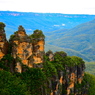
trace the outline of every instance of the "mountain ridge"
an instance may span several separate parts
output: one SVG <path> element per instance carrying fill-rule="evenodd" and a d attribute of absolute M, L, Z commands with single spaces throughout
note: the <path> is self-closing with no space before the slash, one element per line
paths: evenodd
<path fill-rule="evenodd" d="M 94 20 L 81 24 L 73 28 L 66 31 L 62 33 L 62 36 L 58 37 L 61 39 L 53 39 L 53 36 L 49 36 L 49 40 L 47 40 L 48 45 L 49 44 L 53 43 L 51 44 L 62 48 L 67 48 L 75 50 L 83 54 L 89 54 L 84 56 L 89 56 L 90 59 L 92 56 L 92 59 L 90 60 L 95 61 L 94 59 L 95 55 L 93 52 L 94 50 L 95 52 L 95 41 L 94 43 L 95 39 L 95 18 Z M 55 35 L 54 37 L 56 38 Z"/>
<path fill-rule="evenodd" d="M 25 12 L 18 12 L 4 11 L 0 11 L 0 21 L 4 22 L 4 24 L 5 22 L 7 27 L 7 24 L 9 29 L 10 27 L 8 26 L 12 26 L 16 31 L 15 25 L 17 28 L 19 24 L 20 26 L 20 24 L 24 26 L 25 27 L 27 28 L 25 29 L 33 28 L 31 29 L 35 30 L 35 27 L 40 29 L 46 32 L 51 31 L 52 31 L 53 28 L 53 31 L 58 29 L 62 29 L 64 28 L 66 29 L 71 28 L 75 26 L 84 22 L 90 21 L 90 20 L 94 19 L 95 15 L 79 15 L 69 14 L 53 13 L 39 13 L 27 12 L 29 13 Z M 28 23 L 32 24 L 32 26 L 28 24 Z M 45 29 L 46 27 L 47 29 L 47 30 Z M 27 17 L 28 15 L 28 19 Z M 15 24 L 14 22 L 15 20 Z M 13 26 L 14 24 L 14 28 Z"/>
<path fill-rule="evenodd" d="M 94 48 L 91 48 L 91 43 L 93 43 L 92 38 L 94 38 L 94 30 L 92 29 L 94 26 L 95 19 L 95 15 L 88 15 L 74 14 L 70 14 L 52 13 L 43 13 L 23 12 L 0 11 L 0 21 L 6 23 L 6 29 L 7 39 L 9 39 L 10 35 L 17 30 L 16 27 L 20 26 L 18 25 L 23 25 L 25 28 L 27 32 L 27 34 L 32 34 L 32 31 L 38 29 L 42 30 L 46 36 L 46 44 L 54 45 L 61 48 L 69 49 L 70 51 L 70 48 L 72 53 L 72 50 L 76 51 L 84 55 L 85 55 L 85 51 L 84 53 L 85 50 L 87 54 L 89 50 L 90 51 L 94 52 Z M 84 25 L 85 27 L 85 29 L 89 27 L 90 32 L 86 33 L 88 31 L 86 30 L 82 32 L 80 27 L 83 27 Z M 87 59 L 91 58 L 92 59 L 86 61 L 93 61 L 94 59 L 94 54 L 93 56 L 89 56 L 93 54 L 90 53 Z M 85 23 L 87 23 L 88 21 L 88 25 L 85 26 L 84 24 Z M 82 48 L 80 42 L 82 42 L 83 46 Z M 90 44 L 89 40 L 92 41 Z M 91 33 L 92 30 L 93 36 Z M 67 53 L 70 54 L 71 56 L 71 53 Z M 57 42 L 57 44 L 54 43 Z M 86 50 L 84 48 L 85 46 Z M 90 22 L 90 26 L 89 24 Z M 94 45 L 93 47 L 95 47 Z M 82 35 L 79 35 L 80 34 Z M 63 37 L 65 38 L 62 38 Z M 87 48 L 88 47 L 90 48 Z"/>

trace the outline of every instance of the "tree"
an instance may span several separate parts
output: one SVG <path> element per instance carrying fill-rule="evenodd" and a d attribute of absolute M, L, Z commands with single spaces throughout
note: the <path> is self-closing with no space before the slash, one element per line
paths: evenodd
<path fill-rule="evenodd" d="M 87 82 L 85 83 L 89 85 L 88 90 L 88 95 L 95 95 L 95 76 L 91 74 L 87 73 L 86 72 L 83 80 L 83 81 Z"/>
<path fill-rule="evenodd" d="M 1 71 L 0 72 L 0 95 L 30 95 L 30 92 L 27 90 L 26 83 L 25 83 L 19 78 L 18 78 L 14 75 L 9 72 L 3 70 Z"/>
<path fill-rule="evenodd" d="M 4 29 L 4 28 L 6 25 L 2 22 L 0 22 L 0 29 Z"/>
<path fill-rule="evenodd" d="M 28 90 L 31 92 L 31 95 L 41 95 L 42 91 L 41 93 L 41 88 L 43 85 L 46 79 L 46 77 L 44 73 L 41 69 L 37 68 L 29 68 L 25 73 L 24 71 L 21 75 L 21 79 L 22 77 L 23 83 L 24 81 L 27 85 Z"/>

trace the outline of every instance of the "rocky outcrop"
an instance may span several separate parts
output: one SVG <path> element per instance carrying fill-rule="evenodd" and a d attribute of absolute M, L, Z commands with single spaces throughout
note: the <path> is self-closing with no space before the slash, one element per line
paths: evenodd
<path fill-rule="evenodd" d="M 54 64 L 62 64 L 64 65 L 64 69 L 62 70 L 58 68 L 60 67 L 56 67 L 58 76 L 57 75 L 52 77 L 51 80 L 50 80 L 48 85 L 50 85 L 51 92 L 50 92 L 51 94 L 49 95 L 87 95 L 87 91 L 84 86 L 79 89 L 76 87 L 76 83 L 77 84 L 81 85 L 83 80 L 85 67 L 84 61 L 80 58 L 74 56 L 70 57 L 68 57 L 66 53 L 62 52 L 57 52 L 54 54 L 50 51 L 46 53 L 46 54 L 50 60 L 52 57 Z M 54 56 L 50 57 L 51 53 L 52 55 Z M 58 59 L 55 59 L 57 58 L 59 57 L 60 61 Z M 69 62 L 70 63 L 67 63 L 67 59 Z M 75 63 L 75 61 L 77 62 L 79 63 Z M 57 60 L 59 61 L 57 62 L 56 62 Z"/>
<path fill-rule="evenodd" d="M 45 38 L 41 30 L 35 30 L 33 34 L 32 33 L 31 38 L 33 45 L 33 63 L 35 63 L 35 64 L 34 68 L 35 67 L 39 66 L 36 64 L 43 63 L 44 47 L 45 44 L 44 39 Z M 41 65 L 40 64 L 40 66 L 41 66 Z"/>
<path fill-rule="evenodd" d="M 52 51 L 50 49 L 47 53 L 46 51 L 46 56 L 48 56 L 49 60 L 50 61 L 54 61 L 54 55 Z"/>
<path fill-rule="evenodd" d="M 52 89 L 51 95 L 72 95 L 70 94 L 79 95 L 85 95 L 88 93 L 84 92 L 86 93 L 83 93 L 83 89 L 84 87 L 81 88 L 81 90 L 78 90 L 75 86 L 75 84 L 79 84 L 77 83 L 81 84 L 83 78 L 84 72 L 84 68 L 83 71 L 80 71 L 81 74 L 79 76 L 77 72 L 79 71 L 77 70 L 82 70 L 77 68 L 80 68 L 77 66 L 74 67 L 70 68 L 67 69 L 66 67 L 66 72 L 64 73 L 63 71 L 59 71 L 59 76 L 58 74 L 59 77 L 58 78 L 54 78 L 54 80 L 52 80 L 52 84 L 51 84 L 53 88 L 54 86 L 54 89 Z M 81 66 L 83 65 L 82 63 Z M 62 91 L 63 89 L 63 93 Z"/>
<path fill-rule="evenodd" d="M 26 71 L 25 67 L 34 68 L 39 68 L 43 69 L 43 71 L 43 72 L 47 72 L 42 68 L 44 68 L 44 63 L 45 63 L 47 67 L 45 67 L 51 71 L 51 72 L 50 72 L 49 71 L 50 75 L 48 79 L 47 79 L 45 84 L 44 82 L 45 87 L 47 86 L 48 90 L 46 92 L 46 88 L 43 87 L 41 87 L 42 90 L 40 91 L 44 94 L 41 95 L 87 95 L 87 89 L 85 85 L 80 88 L 82 89 L 78 89 L 77 86 L 77 84 L 82 84 L 83 80 L 85 66 L 84 62 L 81 58 L 73 56 L 72 57 L 68 56 L 67 55 L 64 51 L 53 53 L 52 51 L 48 51 L 46 54 L 44 51 L 45 40 L 44 42 L 45 37 L 41 30 L 35 30 L 32 35 L 28 36 L 26 33 L 25 29 L 21 26 L 18 27 L 18 31 L 17 31 L 10 37 L 9 44 L 8 41 L 7 42 L 5 32 L 4 28 L 6 26 L 2 23 L 0 23 L 0 61 L 3 57 L 3 56 L 9 53 L 10 53 L 11 57 L 13 58 L 11 62 L 10 60 L 11 65 L 10 65 L 12 72 L 17 72 L 21 73 Z M 47 66 L 49 62 L 50 65 L 51 63 L 51 67 L 49 66 Z M 47 57 L 47 59 L 46 59 L 43 57 Z M 8 59 L 4 61 L 7 62 Z M 53 74 L 51 74 L 52 72 L 53 72 Z M 8 68 L 8 63 L 7 66 Z M 2 69 L 1 67 L 0 70 Z M 46 61 L 47 60 L 47 63 Z"/>
<path fill-rule="evenodd" d="M 19 30 L 15 32 L 14 35 L 12 35 L 10 39 L 10 43 L 12 50 L 12 55 L 16 63 L 14 64 L 16 65 L 15 70 L 16 72 L 20 72 L 21 74 L 23 67 L 22 69 L 22 65 L 25 65 L 29 67 L 33 67 L 33 62 L 30 61 L 32 60 L 29 60 L 33 53 L 33 47 L 31 42 L 30 39 L 26 33 L 24 28 L 21 26 L 19 26 L 18 29 Z"/>
<path fill-rule="evenodd" d="M 0 23 L 0 58 L 1 60 L 6 53 L 7 55 L 8 45 L 8 41 L 6 39 L 5 29 L 4 31 L 5 24 L 1 22 Z"/>
<path fill-rule="evenodd" d="M 42 66 L 37 64 L 42 63 L 43 63 L 44 47 L 44 36 L 42 32 L 43 31 L 37 30 L 35 30 L 33 34 L 29 36 L 26 34 L 25 29 L 21 26 L 19 26 L 18 28 L 18 32 L 17 30 L 12 36 L 11 34 L 10 43 L 11 47 L 12 51 L 12 53 L 11 51 L 13 57 L 15 61 L 15 66 L 16 64 L 15 70 L 16 72 L 20 72 L 20 73 L 24 70 L 22 65 L 25 65 L 31 68 L 34 67 L 38 67 L 39 65 L 41 69 Z"/>

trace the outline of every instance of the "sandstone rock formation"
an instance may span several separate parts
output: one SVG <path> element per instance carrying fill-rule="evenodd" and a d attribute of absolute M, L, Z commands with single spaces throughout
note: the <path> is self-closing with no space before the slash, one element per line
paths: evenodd
<path fill-rule="evenodd" d="M 15 60 L 16 67 L 15 69 L 16 71 L 21 73 L 23 70 L 22 65 L 25 65 L 31 68 L 33 67 L 37 67 L 37 64 L 42 63 L 43 63 L 44 47 L 44 36 L 42 32 L 43 31 L 37 30 L 35 30 L 33 34 L 29 37 L 26 33 L 24 28 L 21 26 L 19 26 L 18 29 L 19 30 L 15 32 L 14 35 L 11 36 L 10 40 L 10 44 L 12 48 L 12 55 Z"/>
<path fill-rule="evenodd" d="M 11 36 L 10 40 L 10 44 L 12 48 L 12 55 L 15 60 L 16 64 L 15 62 L 16 66 L 15 71 L 16 69 L 16 71 L 21 73 L 22 71 L 22 65 L 26 65 L 30 67 L 33 67 L 33 63 L 28 59 L 32 56 L 33 47 L 31 42 L 28 36 L 25 31 L 25 29 L 21 26 L 19 26 L 18 29 L 19 30 L 15 32 L 14 35 Z"/>
<path fill-rule="evenodd" d="M 75 95 L 85 95 L 87 94 L 87 90 L 85 91 L 86 90 L 82 88 L 87 88 L 84 86 L 80 89 L 82 90 L 78 90 L 76 86 L 74 85 L 79 84 L 81 84 L 83 79 L 84 74 L 85 66 L 84 62 L 79 58 L 78 60 L 80 60 L 80 62 L 78 63 L 71 64 L 67 64 L 66 62 L 67 58 L 66 60 L 64 60 L 66 56 L 67 57 L 66 53 L 62 52 L 57 52 L 54 54 L 52 53 L 55 64 L 56 64 L 56 54 L 58 58 L 59 57 L 60 60 L 62 60 L 61 62 L 63 63 L 57 63 L 60 64 L 64 64 L 64 70 L 60 70 L 60 69 L 57 71 L 58 75 L 59 76 L 53 76 L 49 82 L 48 86 L 49 84 L 50 86 L 51 92 L 50 92 L 51 94 L 49 95 L 72 95 L 70 94 Z M 51 52 L 50 51 L 45 54 L 47 55 L 49 59 L 51 59 L 50 56 Z M 76 59 L 79 57 L 71 56 L 74 58 L 72 59 Z M 69 56 L 68 58 L 68 61 L 70 60 Z M 64 90 L 62 93 L 63 88 Z M 56 67 L 58 68 L 60 67 Z M 61 59 L 62 58 L 64 59 Z"/>
<path fill-rule="evenodd" d="M 14 70 L 14 72 L 18 72 L 20 73 L 25 72 L 25 70 L 24 66 L 26 66 L 30 68 L 43 68 L 43 64 L 45 61 L 44 56 L 47 56 L 48 58 L 48 62 L 50 62 L 54 65 L 51 66 L 55 65 L 57 72 L 57 74 L 51 74 L 51 76 L 47 81 L 45 84 L 49 90 L 47 92 L 44 87 L 41 92 L 43 92 L 43 94 L 41 95 L 85 95 L 87 94 L 85 88 L 86 90 L 86 86 L 84 85 L 81 89 L 77 89 L 76 84 L 81 84 L 83 80 L 85 66 L 84 62 L 81 58 L 73 56 L 72 57 L 66 56 L 68 55 L 64 52 L 59 52 L 53 53 L 52 51 L 48 51 L 45 55 L 44 49 L 45 41 L 44 42 L 45 37 L 41 30 L 35 30 L 33 34 L 29 36 L 26 33 L 25 29 L 21 26 L 18 27 L 18 31 L 17 31 L 10 37 L 9 44 L 8 41 L 7 42 L 5 32 L 4 28 L 6 26 L 2 23 L 0 23 L 0 60 L 2 59 L 4 55 L 8 54 L 9 48 L 10 50 L 10 54 L 12 58 L 13 56 L 13 61 L 10 67 L 11 67 L 12 71 Z M 2 69 L 1 67 L 0 69 Z M 51 71 L 52 73 L 52 70 Z"/>
<path fill-rule="evenodd" d="M 6 39 L 5 29 L 4 31 L 5 24 L 1 22 L 0 23 L 0 58 L 1 60 L 6 53 L 7 55 L 8 45 L 8 41 Z"/>
<path fill-rule="evenodd" d="M 38 63 L 43 63 L 44 47 L 45 44 L 44 39 L 45 38 L 41 30 L 35 30 L 33 34 L 32 33 L 31 37 L 33 48 L 33 63 L 37 64 L 34 66 L 36 67 Z"/>

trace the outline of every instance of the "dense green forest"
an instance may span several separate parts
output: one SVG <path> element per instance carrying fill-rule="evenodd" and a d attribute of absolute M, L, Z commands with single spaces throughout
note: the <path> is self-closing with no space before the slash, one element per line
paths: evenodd
<path fill-rule="evenodd" d="M 44 63 L 41 63 L 38 65 L 42 64 L 43 66 L 43 68 L 42 69 L 38 68 L 28 68 L 28 67 L 24 65 L 25 71 L 26 72 L 18 73 L 10 73 L 11 63 L 13 59 L 9 54 L 4 56 L 4 57 L 0 62 L 0 68 L 3 68 L 0 71 L 0 95 L 40 95 L 43 93 L 40 91 L 44 91 L 44 89 L 46 94 L 46 91 L 49 95 L 50 90 L 47 86 L 48 80 L 49 80 L 53 77 L 51 76 L 59 76 L 58 73 L 60 70 L 65 72 L 64 74 L 66 74 L 66 72 L 65 65 L 69 66 L 67 67 L 71 67 L 75 66 L 82 65 L 80 64 L 85 62 L 80 58 L 76 56 L 71 56 L 73 57 L 67 56 L 68 55 L 64 52 L 62 51 L 60 52 L 56 52 L 54 58 L 55 60 L 51 62 L 47 56 L 44 56 Z M 95 91 L 95 76 L 85 72 L 83 80 L 81 84 L 76 83 L 75 85 L 75 89 L 78 89 L 78 91 L 82 91 L 83 89 L 82 87 L 85 85 L 87 87 L 88 95 L 94 95 Z M 66 91 L 65 92 L 65 87 L 63 87 L 62 95 L 65 95 Z M 64 75 L 65 78 L 66 75 Z M 50 50 L 49 52 L 51 52 Z M 43 95 L 45 95 L 44 93 Z M 71 93 L 70 95 L 72 95 Z M 48 55 L 48 52 L 47 53 Z"/>
<path fill-rule="evenodd" d="M 43 86 L 45 87 L 46 86 L 42 84 L 45 82 L 46 82 L 46 77 L 43 71 L 39 69 L 35 68 L 31 68 L 33 69 L 30 69 L 26 72 L 22 74 L 13 74 L 9 72 L 4 70 L 0 71 L 0 95 L 42 95 L 38 92 L 40 92 L 40 87 Z M 95 76 L 91 75 L 92 74 L 85 73 L 84 79 L 81 85 L 80 84 L 75 87 L 82 89 L 81 88 L 81 86 L 84 84 L 88 83 L 90 84 L 89 87 L 88 91 L 88 95 L 94 95 L 95 93 Z"/>

